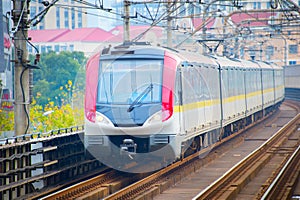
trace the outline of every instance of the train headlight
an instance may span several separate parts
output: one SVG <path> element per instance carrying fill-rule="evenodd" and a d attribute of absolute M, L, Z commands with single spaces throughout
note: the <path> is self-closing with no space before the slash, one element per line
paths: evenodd
<path fill-rule="evenodd" d="M 162 112 L 160 111 L 156 113 L 149 118 L 148 123 L 155 123 L 162 122 Z"/>
<path fill-rule="evenodd" d="M 97 115 L 97 122 L 102 122 L 104 119 L 104 117 L 100 115 Z"/>
<path fill-rule="evenodd" d="M 97 112 L 96 115 L 96 122 L 104 124 L 111 124 L 109 120 L 104 116 L 101 114 Z"/>

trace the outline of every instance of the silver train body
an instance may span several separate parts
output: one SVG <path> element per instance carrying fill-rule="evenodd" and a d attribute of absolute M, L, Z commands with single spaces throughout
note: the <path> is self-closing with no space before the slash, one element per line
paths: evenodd
<path fill-rule="evenodd" d="M 276 65 L 263 62 L 240 60 L 214 56 L 207 56 L 196 53 L 146 45 L 127 45 L 116 47 L 105 53 L 98 53 L 90 59 L 87 65 L 85 105 L 85 147 L 94 156 L 111 165 L 111 158 L 121 160 L 123 155 L 138 160 L 147 157 L 157 157 L 169 163 L 181 158 L 189 151 L 195 151 L 209 146 L 261 118 L 276 109 L 284 99 L 284 84 L 283 69 Z"/>

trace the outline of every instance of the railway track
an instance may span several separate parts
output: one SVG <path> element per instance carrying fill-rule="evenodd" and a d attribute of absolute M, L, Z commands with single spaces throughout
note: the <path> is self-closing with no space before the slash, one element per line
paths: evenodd
<path fill-rule="evenodd" d="M 87 198 L 108 199 L 122 199 L 145 198 L 152 198 L 161 193 L 188 175 L 196 171 L 207 163 L 215 159 L 218 156 L 213 151 L 215 146 L 233 146 L 230 139 L 235 136 L 233 134 L 231 137 L 217 144 L 209 149 L 205 149 L 195 154 L 146 177 L 140 176 L 133 177 L 131 174 L 129 178 L 123 175 L 121 175 L 111 179 L 107 182 L 100 181 L 101 183 L 96 186 L 86 181 L 83 186 L 79 184 L 64 190 L 63 193 L 56 193 L 57 196 L 49 196 L 43 199 L 65 199 L 74 198 L 83 199 Z M 252 177 L 259 172 L 259 168 L 261 168 L 271 159 L 272 155 L 279 155 L 286 154 L 293 151 L 291 148 L 280 148 L 279 144 L 271 140 L 275 139 L 283 144 L 289 137 L 285 134 L 292 134 L 293 130 L 289 130 L 288 126 L 293 124 L 297 124 L 300 116 L 299 115 L 291 121 L 290 124 L 281 128 L 279 132 L 285 132 L 284 136 L 275 135 L 263 144 L 260 150 L 256 150 L 253 155 L 246 158 L 237 165 L 242 170 L 233 170 L 227 173 L 210 187 L 213 190 L 205 189 L 196 199 L 217 199 L 221 197 L 228 198 L 236 195 L 247 182 Z M 226 185 L 231 186 L 226 189 L 219 189 L 216 186 L 219 181 L 221 186 Z M 261 189 L 261 197 L 264 193 L 264 191 L 268 188 L 266 182 Z M 208 154 L 205 158 L 199 159 L 201 154 Z M 239 176 L 231 172 L 237 171 L 243 174 Z M 137 181 L 128 186 L 130 180 L 134 180 Z M 296 139 L 292 136 L 290 136 L 291 140 L 295 143 Z M 260 157 L 261 161 L 256 161 L 254 157 Z M 268 179 L 268 183 L 277 178 L 274 177 L 272 180 Z M 285 103 L 292 107 L 294 106 L 290 103 Z M 83 193 L 84 188 L 89 188 L 84 192 Z M 248 164 L 241 164 L 247 161 Z M 213 150 L 210 154 L 206 153 Z M 93 180 L 100 179 L 101 181 L 101 178 L 96 178 Z M 85 185 L 87 182 L 90 186 Z M 253 165 L 254 169 L 250 169 Z M 248 163 L 255 163 L 254 165 Z M 229 182 L 233 180 L 235 182 Z"/>
<path fill-rule="evenodd" d="M 138 174 L 134 175 L 107 168 L 107 170 L 101 174 L 87 180 L 78 183 L 66 188 L 59 191 L 43 197 L 39 199 L 41 200 L 64 199 L 84 199 L 87 197 L 94 199 L 98 199 L 108 195 L 115 192 L 128 185 L 140 179 L 140 175 Z"/>
<path fill-rule="evenodd" d="M 300 156 L 300 146 L 297 147 L 299 148 L 297 148 L 289 159 L 279 173 L 272 182 L 268 188 L 265 192 L 261 199 L 291 199 L 292 197 L 292 192 L 295 187 L 297 183 L 297 178 L 299 177 L 300 163 L 299 164 Z"/>
<path fill-rule="evenodd" d="M 275 154 L 279 154 L 282 158 L 282 160 L 278 162 L 280 166 L 280 169 L 283 169 L 286 159 L 288 159 L 297 147 L 293 138 L 293 134 L 299 134 L 297 131 L 300 121 L 300 113 L 282 128 L 274 135 L 262 145 L 255 151 L 240 162 L 232 168 L 225 174 L 212 184 L 196 196 L 194 199 L 232 199 L 237 197 L 237 195 L 245 185 L 249 183 L 253 176 L 255 176 L 262 169 L 263 169 Z M 260 192 L 257 197 L 260 198 L 265 197 L 264 192 L 265 188 L 274 188 L 275 182 L 272 185 L 273 180 L 277 180 L 277 176 L 269 178 L 262 187 Z M 293 142 L 286 142 L 290 136 L 292 141 Z M 279 196 L 272 196 L 272 198 L 267 199 L 275 199 Z M 278 193 L 273 192 L 273 194 L 278 195 Z M 300 142 L 297 140 L 297 145 Z M 269 191 L 268 194 L 272 194 Z"/>

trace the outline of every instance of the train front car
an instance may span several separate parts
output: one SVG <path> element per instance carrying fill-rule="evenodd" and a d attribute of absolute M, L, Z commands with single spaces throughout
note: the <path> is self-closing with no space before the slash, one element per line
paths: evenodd
<path fill-rule="evenodd" d="M 130 165 L 143 165 L 151 161 L 163 161 L 170 162 L 174 161 L 176 152 L 172 149 L 177 145 L 175 130 L 178 129 L 179 124 L 173 114 L 174 92 L 176 74 L 177 60 L 167 52 L 160 48 L 135 46 L 120 46 L 112 49 L 107 54 L 97 55 L 91 58 L 87 65 L 85 107 L 85 138 L 84 138 L 86 149 L 96 158 L 106 165 L 124 171 L 131 171 Z M 136 172 L 155 170 L 161 167 L 159 164 L 147 168 L 141 169 L 135 168 Z"/>

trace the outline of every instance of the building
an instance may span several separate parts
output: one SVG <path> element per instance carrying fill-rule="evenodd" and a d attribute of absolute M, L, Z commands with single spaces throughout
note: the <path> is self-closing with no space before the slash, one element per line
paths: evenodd
<path fill-rule="evenodd" d="M 274 62 L 280 65 L 298 64 L 300 61 L 297 40 L 290 40 L 286 35 L 293 34 L 293 29 L 289 33 L 277 32 L 271 29 L 277 19 L 282 18 L 282 14 L 278 12 L 272 12 L 272 7 L 277 6 L 269 1 L 235 1 L 240 3 L 236 5 L 231 2 L 226 2 L 219 1 L 210 5 L 211 1 L 205 0 L 206 4 L 193 3 L 177 3 L 178 8 L 172 16 L 172 35 L 173 46 L 180 45 L 181 41 L 185 41 L 181 48 L 201 52 L 199 53 L 208 52 L 207 48 L 202 47 L 203 43 L 218 54 L 239 58 L 248 59 L 253 59 Z M 51 51 L 71 50 L 69 51 L 83 49 L 87 55 L 91 53 L 93 48 L 100 43 L 105 47 L 110 39 L 111 43 L 121 42 L 123 35 L 124 0 L 115 0 L 103 5 L 102 15 L 98 14 L 98 20 L 105 21 L 101 24 L 110 24 L 104 26 L 107 28 L 113 25 L 112 21 L 103 20 L 103 15 L 111 16 L 110 19 L 115 18 L 115 27 L 110 30 L 103 28 L 101 30 L 103 36 L 94 36 L 95 41 L 89 41 L 83 40 L 75 43 L 75 37 L 68 37 L 74 40 L 70 41 L 67 37 L 59 37 L 54 40 L 48 40 L 39 36 L 34 36 L 41 39 L 32 38 L 34 42 L 41 52 Z M 130 5 L 130 24 L 134 27 L 134 31 L 130 31 L 131 35 L 131 39 L 135 37 L 138 27 L 141 27 L 141 31 L 145 28 L 147 24 L 151 23 L 153 18 L 157 19 L 166 14 L 166 3 L 150 3 L 144 4 L 138 3 Z M 149 39 L 150 41 L 165 45 L 166 37 L 166 19 L 157 24 L 162 32 L 159 40 L 155 42 L 157 33 L 150 37 L 150 31 L 144 39 Z M 80 32 L 89 30 L 70 26 L 62 31 L 75 29 Z M 116 15 L 109 15 L 108 9 L 112 8 Z M 52 10 L 56 10 L 63 7 L 58 3 Z M 191 38 L 187 34 L 196 32 Z M 65 0 L 60 3 L 73 3 Z M 199 41 L 199 46 L 195 45 L 195 41 Z M 61 17 L 71 15 L 60 14 Z M 113 38 L 117 35 L 118 39 Z M 56 18 L 53 22 L 59 20 Z M 32 52 L 31 46 L 29 51 Z M 50 10 L 48 15 L 51 15 Z M 137 23 L 139 25 L 133 26 Z M 56 29 L 57 27 L 50 30 Z"/>
<path fill-rule="evenodd" d="M 85 13 L 86 11 L 82 4 L 72 0 L 62 0 L 57 2 L 54 6 L 51 7 L 47 13 L 44 18 L 37 18 L 37 20 L 42 19 L 35 26 L 31 26 L 31 29 L 36 29 L 40 30 L 47 29 L 71 29 L 87 27 L 87 16 Z M 30 1 L 30 19 L 36 18 L 37 14 L 44 10 L 50 1 L 37 0 L 35 1 Z M 33 25 L 37 21 L 33 20 Z"/>
<path fill-rule="evenodd" d="M 113 29 L 109 31 L 104 30 L 100 28 L 76 28 L 72 30 L 70 29 L 63 29 L 41 30 L 29 30 L 28 34 L 32 39 L 31 41 L 39 51 L 39 52 L 44 53 L 51 51 L 59 52 L 62 51 L 79 51 L 83 52 L 87 56 L 91 56 L 94 52 L 102 50 L 105 47 L 115 44 L 119 44 L 123 42 L 123 26 L 118 26 Z M 155 27 L 147 32 L 142 38 L 142 40 L 147 41 L 154 42 L 161 41 L 163 33 L 163 28 Z M 148 29 L 148 26 L 130 26 L 131 38 L 134 38 Z M 36 53 L 34 48 L 28 45 L 28 51 L 32 54 Z"/>

